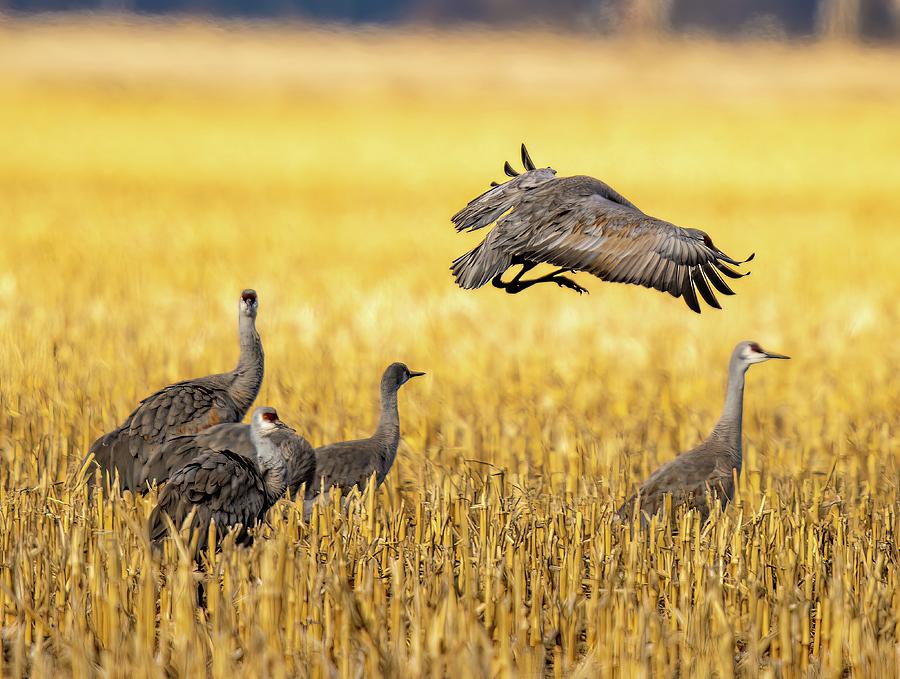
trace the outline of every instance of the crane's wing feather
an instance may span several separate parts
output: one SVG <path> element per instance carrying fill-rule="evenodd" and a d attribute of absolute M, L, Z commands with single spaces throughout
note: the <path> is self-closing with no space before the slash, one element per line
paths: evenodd
<path fill-rule="evenodd" d="M 218 534 L 223 535 L 233 527 L 241 526 L 245 529 L 255 525 L 268 507 L 263 477 L 255 462 L 231 451 L 205 451 L 174 472 L 160 495 L 157 506 L 149 519 L 151 540 L 158 541 L 166 537 L 167 531 L 163 514 L 167 514 L 178 529 L 194 511 L 190 527 L 191 531 L 199 531 L 198 552 L 206 547 L 209 522 L 216 522 Z"/>
<path fill-rule="evenodd" d="M 458 231 L 474 231 L 485 227 L 496 221 L 505 213 L 519 204 L 530 191 L 554 179 L 556 172 L 549 167 L 525 172 L 491 188 L 472 200 L 461 210 L 450 218 Z"/>
<path fill-rule="evenodd" d="M 148 441 L 160 443 L 171 437 L 196 433 L 219 423 L 238 421 L 242 415 L 226 393 L 224 384 L 220 386 L 221 376 L 216 375 L 177 383 L 166 387 L 145 398 L 120 427 L 132 436 L 139 436 Z"/>
<path fill-rule="evenodd" d="M 199 432 L 223 422 L 229 422 L 240 419 L 241 413 L 218 383 L 221 376 L 209 376 L 168 386 L 145 398 L 120 427 L 98 438 L 91 446 L 89 454 L 93 454 L 95 466 L 113 476 L 118 472 L 121 488 L 136 491 L 145 490 L 148 482 L 152 480 L 163 481 L 174 467 L 168 463 L 163 470 L 158 463 L 167 456 L 161 456 L 161 449 L 166 442 L 178 437 Z M 90 483 L 93 479 L 92 473 L 88 478 Z"/>
<path fill-rule="evenodd" d="M 237 454 L 251 461 L 255 461 L 257 456 L 249 434 L 249 425 L 238 423 L 225 423 L 208 428 L 197 434 L 177 436 L 154 448 L 143 465 L 142 476 L 144 483 L 161 483 L 167 481 L 172 474 L 190 462 L 209 452 L 219 452 Z"/>
<path fill-rule="evenodd" d="M 529 200 L 507 218 L 516 222 L 508 228 L 508 247 L 515 247 L 515 255 L 526 259 L 593 274 L 605 281 L 640 285 L 683 298 L 689 308 L 699 313 L 698 294 L 710 307 L 721 308 L 712 288 L 726 295 L 733 293 L 720 276 L 739 277 L 743 275 L 730 268 L 727 264 L 741 264 L 717 248 L 706 233 L 696 229 L 684 228 L 646 215 L 639 211 L 612 201 L 596 192 L 585 196 L 583 191 L 562 192 L 548 200 Z"/>

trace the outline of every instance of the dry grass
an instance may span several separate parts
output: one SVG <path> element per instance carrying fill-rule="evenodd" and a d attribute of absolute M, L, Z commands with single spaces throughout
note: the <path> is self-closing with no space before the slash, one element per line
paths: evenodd
<path fill-rule="evenodd" d="M 259 27 L 102 27 L 86 22 L 71 26 L 7 23 L 0 44 L 0 619 L 3 635 L 0 675 L 217 676 L 443 676 L 635 675 L 894 676 L 900 671 L 900 444 L 900 382 L 897 378 L 900 112 L 896 53 L 766 45 L 596 43 L 553 36 L 326 34 Z M 151 500 L 88 499 L 68 481 L 90 440 L 119 422 L 144 393 L 177 379 L 229 368 L 236 359 L 235 297 L 246 285 L 257 288 L 268 372 L 260 398 L 317 444 L 363 434 L 374 426 L 377 379 L 386 363 L 397 359 L 430 373 L 401 391 L 403 445 L 386 486 L 345 515 L 326 510 L 304 524 L 299 508 L 283 501 L 251 551 L 225 548 L 213 565 L 207 612 L 192 607 L 193 575 L 175 551 L 154 562 L 143 537 Z M 696 316 L 667 296 L 583 278 L 591 296 L 539 288 L 513 298 L 490 289 L 468 294 L 453 287 L 446 265 L 476 240 L 453 233 L 448 216 L 495 177 L 524 138 L 538 163 L 603 177 L 651 213 L 707 230 L 735 257 L 756 250 L 757 261 L 723 311 Z M 613 525 L 609 514 L 643 474 L 704 437 L 718 415 L 729 349 L 746 337 L 796 358 L 750 371 L 745 408 L 745 468 L 738 500 L 705 532 L 695 523 L 633 542 Z"/>

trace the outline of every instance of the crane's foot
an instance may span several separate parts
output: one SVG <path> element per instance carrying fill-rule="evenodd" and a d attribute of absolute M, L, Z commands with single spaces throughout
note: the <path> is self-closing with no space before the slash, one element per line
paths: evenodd
<path fill-rule="evenodd" d="M 509 294 L 516 294 L 536 284 L 541 283 L 553 282 L 560 286 L 576 291 L 580 294 L 590 292 L 569 278 L 559 274 L 575 271 L 571 269 L 564 268 L 534 279 L 526 280 L 520 279 L 523 274 L 537 265 L 530 262 L 521 262 L 522 268 L 511 281 L 504 282 L 499 274 L 492 279 L 493 286 L 504 290 Z"/>
<path fill-rule="evenodd" d="M 503 289 L 509 294 L 515 294 L 530 286 L 524 284 L 525 282 L 520 280 L 524 274 L 534 268 L 537 264 L 524 260 L 517 259 L 513 261 L 513 265 L 520 265 L 521 267 L 515 276 L 508 282 L 502 281 L 502 273 L 495 276 L 492 280 L 492 285 L 497 288 Z"/>
<path fill-rule="evenodd" d="M 587 289 L 581 286 L 571 279 L 560 274 L 574 271 L 571 269 L 560 269 L 535 279 L 525 280 L 514 279 L 503 286 L 508 294 L 515 294 L 532 286 L 541 283 L 554 283 L 561 287 L 567 288 L 575 291 L 580 294 L 585 293 L 589 293 Z"/>
<path fill-rule="evenodd" d="M 585 293 L 590 293 L 587 289 L 581 286 L 574 281 L 564 276 L 554 276 L 547 280 L 557 283 L 558 286 L 570 289 L 576 291 L 579 295 Z"/>

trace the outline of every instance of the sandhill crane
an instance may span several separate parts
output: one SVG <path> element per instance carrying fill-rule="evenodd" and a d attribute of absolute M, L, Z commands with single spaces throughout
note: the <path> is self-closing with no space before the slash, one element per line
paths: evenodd
<path fill-rule="evenodd" d="M 729 267 L 751 261 L 753 255 L 742 261 L 734 260 L 714 245 L 709 235 L 700 230 L 681 227 L 647 215 L 604 182 L 588 176 L 557 177 L 553 168 L 536 168 L 523 143 L 521 153 L 526 172 L 518 174 L 507 161 L 503 169 L 511 180 L 496 184 L 450 218 L 458 231 L 474 231 L 496 223 L 479 246 L 453 261 L 451 270 L 458 285 L 465 289 L 480 288 L 488 282 L 512 295 L 539 283 L 551 282 L 579 293 L 588 291 L 562 273 L 585 271 L 605 281 L 640 285 L 682 297 L 689 308 L 700 314 L 697 292 L 710 307 L 721 308 L 710 286 L 727 296 L 734 294 L 721 277 L 739 278 L 745 276 Z M 527 281 L 520 277 L 541 263 L 556 265 L 559 270 Z M 522 267 L 509 282 L 502 281 L 503 272 L 515 265 Z"/>
<path fill-rule="evenodd" d="M 228 423 L 214 426 L 194 435 L 178 437 L 170 440 L 158 449 L 145 465 L 143 475 L 148 483 L 162 483 L 179 469 L 207 452 L 232 452 L 249 459 L 256 459 L 257 453 L 253 443 L 250 425 L 241 423 Z M 280 427 L 269 436 L 286 461 L 287 469 L 286 485 L 293 498 L 304 485 L 308 488 L 313 486 L 315 467 L 315 450 L 305 438 L 288 427 Z M 288 464 L 289 459 L 296 462 Z"/>
<path fill-rule="evenodd" d="M 265 518 L 265 513 L 285 492 L 289 477 L 304 475 L 311 478 L 315 463 L 313 452 L 300 445 L 292 444 L 293 431 L 279 419 L 275 409 L 268 407 L 255 408 L 248 431 L 255 451 L 253 459 L 226 448 L 200 451 L 174 473 L 159 495 L 159 500 L 149 519 L 150 537 L 156 545 L 168 535 L 168 529 L 164 515 L 168 516 L 177 529 L 181 529 L 186 520 L 191 517 L 190 530 L 197 533 L 196 558 L 208 547 L 209 522 L 215 522 L 217 536 L 223 536 L 232 529 L 237 528 L 236 543 L 248 544 L 253 540 L 247 531 Z"/>
<path fill-rule="evenodd" d="M 383 375 L 380 387 L 381 398 L 379 423 L 372 437 L 365 439 L 341 442 L 323 446 L 316 450 L 316 473 L 314 483 L 306 489 L 307 510 L 311 509 L 311 503 L 324 487 L 326 494 L 332 487 L 340 487 L 345 494 L 356 485 L 362 492 L 371 476 L 375 472 L 377 486 L 383 482 L 395 459 L 400 437 L 400 426 L 397 394 L 400 387 L 413 377 L 421 376 L 426 373 L 410 370 L 405 364 L 397 362 L 388 366 Z"/>
<path fill-rule="evenodd" d="M 639 494 L 641 513 L 651 517 L 663 507 L 665 496 L 672 495 L 672 509 L 682 504 L 700 511 L 701 520 L 705 521 L 709 514 L 706 498 L 708 493 L 716 493 L 723 507 L 733 498 L 734 490 L 733 470 L 740 476 L 742 464 L 742 411 L 745 373 L 751 365 L 773 359 L 788 359 L 788 356 L 764 350 L 754 341 L 744 341 L 737 344 L 730 358 L 725 404 L 720 418 L 709 437 L 701 444 L 659 468 L 642 483 L 637 493 L 629 498 L 618 510 L 619 516 L 626 519 L 632 519 L 636 499 Z M 647 524 L 643 515 L 641 524 Z"/>
<path fill-rule="evenodd" d="M 118 428 L 102 436 L 93 443 L 88 456 L 93 455 L 93 463 L 88 469 L 88 481 L 92 481 L 95 467 L 112 478 L 118 475 L 120 488 L 135 491 L 145 491 L 148 478 L 143 474 L 146 463 L 162 444 L 173 437 L 196 433 L 219 423 L 239 422 L 251 407 L 259 391 L 263 377 L 264 359 L 262 344 L 255 326 L 258 304 L 257 292 L 248 289 L 242 292 L 239 303 L 239 325 L 240 355 L 236 368 L 230 372 L 183 381 L 166 387 L 145 398 Z"/>

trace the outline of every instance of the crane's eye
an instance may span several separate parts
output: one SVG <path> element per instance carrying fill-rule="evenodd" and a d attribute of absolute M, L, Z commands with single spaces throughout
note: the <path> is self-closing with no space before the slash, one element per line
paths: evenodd
<path fill-rule="evenodd" d="M 262 414 L 262 420 L 269 422 L 276 422 L 278 418 L 277 414 L 273 412 L 267 412 Z"/>
<path fill-rule="evenodd" d="M 751 350 L 757 353 L 764 353 L 760 346 L 756 343 L 752 343 L 750 346 Z"/>

